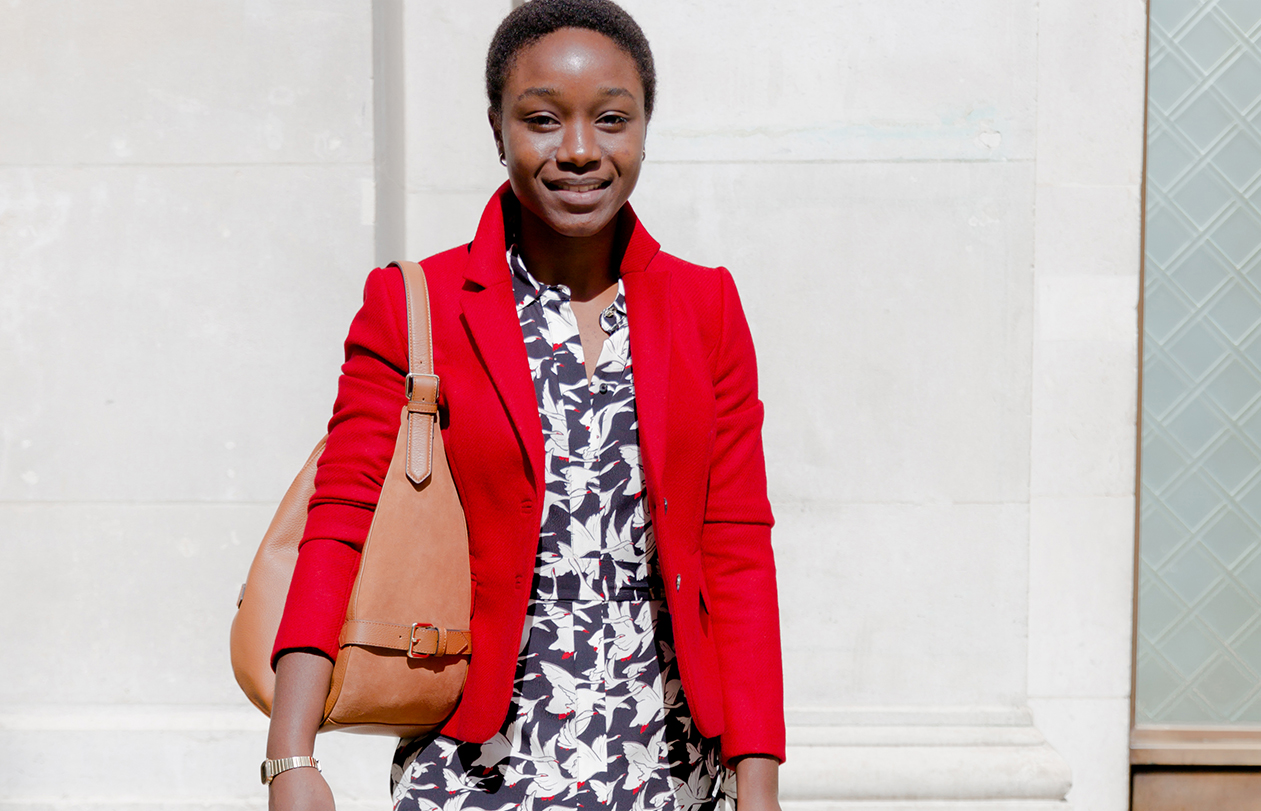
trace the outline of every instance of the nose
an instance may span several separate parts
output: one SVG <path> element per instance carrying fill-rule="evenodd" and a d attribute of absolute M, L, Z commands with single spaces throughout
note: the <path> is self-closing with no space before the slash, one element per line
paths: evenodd
<path fill-rule="evenodd" d="M 570 169 L 594 168 L 599 165 L 602 156 L 600 148 L 597 142 L 595 129 L 590 122 L 575 122 L 565 126 L 562 140 L 556 155 L 557 163 L 566 165 Z"/>

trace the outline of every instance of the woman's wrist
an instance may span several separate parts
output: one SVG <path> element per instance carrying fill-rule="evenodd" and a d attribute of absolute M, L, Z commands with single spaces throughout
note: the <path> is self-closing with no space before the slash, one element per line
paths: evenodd
<path fill-rule="evenodd" d="M 778 776 L 779 760 L 773 756 L 761 754 L 750 754 L 736 759 L 734 763 L 737 782 L 737 803 L 747 806 L 761 806 L 778 801 Z"/>
<path fill-rule="evenodd" d="M 314 755 L 314 742 L 322 717 L 334 663 L 322 656 L 296 651 L 281 656 L 276 665 L 276 686 L 266 750 L 268 760 Z"/>
<path fill-rule="evenodd" d="M 300 738 L 288 739 L 278 739 L 274 740 L 269 736 L 266 749 L 266 758 L 270 760 L 276 760 L 294 757 L 312 757 L 314 753 L 314 743 L 313 739 L 309 741 Z"/>

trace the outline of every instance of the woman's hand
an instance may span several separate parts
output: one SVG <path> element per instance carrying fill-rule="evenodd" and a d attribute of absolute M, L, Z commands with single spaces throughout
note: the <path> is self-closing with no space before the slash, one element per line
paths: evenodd
<path fill-rule="evenodd" d="M 738 759 L 735 764 L 737 784 L 737 811 L 780 811 L 778 796 L 778 772 L 779 762 L 776 758 L 765 755 L 749 755 Z"/>
<path fill-rule="evenodd" d="M 276 665 L 276 684 L 267 744 L 267 759 L 313 756 L 315 737 L 321 722 L 334 664 L 324 656 L 294 650 L 281 656 Z M 269 788 L 269 811 L 333 811 L 334 801 L 330 789 L 317 768 L 299 767 L 283 771 L 273 779 Z"/>
<path fill-rule="evenodd" d="M 269 811 L 333 811 L 335 806 L 332 793 L 323 777 L 316 768 L 302 767 L 286 771 L 275 777 L 270 785 L 269 796 Z"/>

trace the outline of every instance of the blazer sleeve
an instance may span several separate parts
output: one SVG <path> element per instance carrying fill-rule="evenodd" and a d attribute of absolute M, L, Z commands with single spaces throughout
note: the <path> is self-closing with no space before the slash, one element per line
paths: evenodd
<path fill-rule="evenodd" d="M 733 280 L 726 269 L 720 268 L 722 327 L 712 363 L 716 405 L 716 429 L 701 544 L 706 585 L 709 591 L 713 637 L 719 662 L 724 705 L 723 757 L 728 762 L 745 754 L 763 754 L 785 759 L 782 659 L 775 566 L 770 537 L 773 519 L 769 502 L 762 441 L 763 406 L 758 398 L 756 361 L 751 335 Z"/>
<path fill-rule="evenodd" d="M 399 426 L 399 414 L 405 402 L 404 381 L 408 365 L 406 299 L 401 274 L 396 268 L 377 269 L 366 278 L 363 304 L 352 323 L 345 344 L 345 355 L 325 449 L 319 460 L 303 538 L 272 655 L 272 664 L 285 651 L 300 649 L 319 652 L 335 660 L 340 632 L 359 563 L 359 559 L 391 459 Z"/>

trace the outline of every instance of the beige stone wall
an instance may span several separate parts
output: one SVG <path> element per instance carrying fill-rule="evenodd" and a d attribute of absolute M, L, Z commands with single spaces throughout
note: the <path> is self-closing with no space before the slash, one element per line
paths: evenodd
<path fill-rule="evenodd" d="M 626 0 L 654 44 L 661 83 L 636 210 L 667 251 L 733 270 L 758 344 L 782 594 L 791 746 L 783 796 L 813 808 L 1066 809 L 1096 811 L 1126 808 L 1137 319 L 1145 9 L 1141 0 L 756 2 Z M 225 653 L 237 588 L 273 505 L 328 419 L 343 336 L 368 268 L 401 252 L 415 259 L 470 238 L 484 202 L 501 179 L 480 93 L 483 50 L 509 0 L 334 2 L 259 0 L 21 0 L 0 9 L 0 564 L 0 808 L 259 808 L 263 722 L 235 691 Z M 326 735 L 319 750 L 344 808 L 385 808 L 389 741 Z"/>
<path fill-rule="evenodd" d="M 332 402 L 345 330 L 374 257 L 373 37 L 370 2 L 203 0 L 33 0 L 0 7 L 0 546 L 0 664 L 0 808 L 134 808 L 146 803 L 232 808 L 264 797 L 256 775 L 262 751 L 262 718 L 241 702 L 226 656 L 227 631 L 240 582 L 276 501 L 321 433 Z M 380 799 L 385 777 L 379 764 L 352 791 Z"/>

